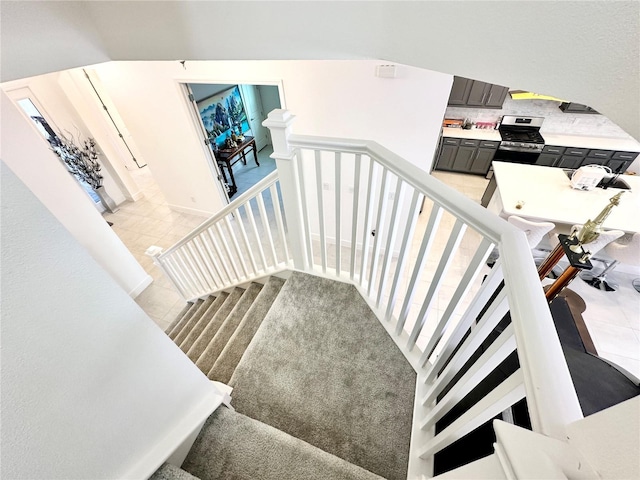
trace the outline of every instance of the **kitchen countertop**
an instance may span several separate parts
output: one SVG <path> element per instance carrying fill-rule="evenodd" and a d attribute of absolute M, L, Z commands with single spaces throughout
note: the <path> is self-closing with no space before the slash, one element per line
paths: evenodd
<path fill-rule="evenodd" d="M 569 179 L 561 168 L 537 166 L 502 162 L 493 162 L 497 189 L 488 208 L 504 217 L 515 215 L 537 221 L 550 221 L 560 225 L 584 224 L 588 219 L 594 219 L 620 189 L 611 188 L 606 190 L 599 188 L 589 191 L 578 190 L 571 188 Z M 611 213 L 604 223 L 604 229 L 618 229 L 629 233 L 640 232 L 640 176 L 623 175 L 619 177 L 629 184 L 631 188 L 621 197 L 620 204 L 612 209 Z M 521 209 L 516 209 L 516 204 L 521 201 L 525 203 Z"/>
<path fill-rule="evenodd" d="M 494 129 L 473 129 L 467 130 L 460 128 L 443 127 L 442 132 L 442 136 L 445 137 L 469 139 L 487 140 L 494 141 L 501 141 L 500 133 Z"/>
<path fill-rule="evenodd" d="M 540 132 L 545 140 L 545 145 L 549 145 L 571 147 L 579 147 L 592 149 L 640 152 L 640 144 L 632 139 L 611 138 L 571 135 L 562 135 Z"/>
<path fill-rule="evenodd" d="M 572 147 L 578 147 L 592 149 L 621 151 L 640 152 L 640 144 L 632 139 L 610 138 L 589 136 L 571 135 L 563 135 L 546 133 L 541 129 L 541 133 L 545 141 L 545 145 Z M 442 127 L 442 137 L 499 141 L 502 139 L 498 130 L 480 129 L 474 129 L 466 130 L 459 128 Z"/>

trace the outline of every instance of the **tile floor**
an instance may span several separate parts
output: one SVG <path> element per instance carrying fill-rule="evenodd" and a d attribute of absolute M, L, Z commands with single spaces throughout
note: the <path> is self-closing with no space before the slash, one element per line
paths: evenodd
<path fill-rule="evenodd" d="M 145 198 L 135 202 L 126 202 L 120 205 L 120 210 L 113 214 L 104 212 L 103 217 L 114 224 L 112 228 L 142 266 L 154 279 L 153 283 L 137 297 L 136 301 L 155 322 L 163 329 L 167 327 L 184 306 L 185 302 L 163 273 L 144 252 L 148 247 L 154 245 L 167 248 L 173 245 L 204 221 L 206 217 L 177 212 L 170 209 L 148 166 L 130 173 L 143 193 Z M 268 156 L 273 152 L 270 145 L 259 152 L 259 168 L 252 160 L 251 155 L 246 167 L 240 163 L 233 166 L 238 190 L 236 197 L 275 169 L 275 161 Z"/>
<path fill-rule="evenodd" d="M 154 283 L 135 300 L 162 328 L 166 328 L 185 303 L 144 251 L 152 244 L 167 248 L 202 222 L 203 218 L 170 211 L 148 171 L 142 170 L 134 173 L 145 194 L 145 199 L 124 205 L 117 214 L 104 214 L 106 218 L 114 223 L 114 230 L 154 279 Z M 599 292 L 577 278 L 570 287 L 586 301 L 587 308 L 583 316 L 598 351 L 601 355 L 640 377 L 640 295 L 630 286 L 631 276 L 613 273 L 613 277 L 622 285 L 617 292 Z M 431 311 L 426 319 L 424 332 L 418 340 L 418 346 L 424 346 L 448 304 L 448 299 L 455 290 L 479 243 L 480 235 L 468 228 L 438 294 L 434 299 Z M 436 238 L 425 267 L 420 274 L 416 295 L 411 299 L 411 306 L 405 329 L 410 331 L 417 318 L 425 295 L 431 285 L 430 279 L 454 221 L 453 217 L 445 213 L 441 222 L 442 227 Z M 434 177 L 478 202 L 488 182 L 483 177 L 441 172 L 434 172 Z M 276 167 L 263 151 L 260 155 L 261 168 L 251 162 L 237 170 L 234 165 L 239 192 L 245 191 L 255 180 L 252 176 L 261 170 L 267 174 Z M 411 266 L 415 261 L 431 207 L 427 203 L 418 221 L 409 256 Z M 488 268 L 484 267 L 461 303 L 462 307 L 472 298 Z M 342 269 L 348 272 L 350 265 L 349 250 L 342 248 Z M 328 245 L 328 268 L 335 268 L 335 246 Z M 406 267 L 400 286 L 407 286 L 412 269 Z M 314 242 L 314 257 L 319 264 L 319 244 Z M 388 298 L 391 282 L 387 282 L 383 294 L 384 301 Z M 396 303 L 394 310 L 396 316 L 400 311 L 402 303 Z M 360 250 L 357 256 L 356 271 L 360 271 Z M 390 266 L 392 272 L 397 261 L 394 257 Z M 378 272 L 382 267 L 382 262 L 378 262 Z M 242 179 L 245 172 L 249 180 Z"/>

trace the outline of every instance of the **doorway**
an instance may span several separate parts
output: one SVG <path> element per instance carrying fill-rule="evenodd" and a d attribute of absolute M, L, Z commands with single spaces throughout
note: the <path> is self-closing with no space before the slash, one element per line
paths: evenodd
<path fill-rule="evenodd" d="M 35 97 L 28 87 L 24 87 L 19 89 L 7 92 L 10 97 L 21 110 L 23 114 L 31 120 L 36 129 L 51 146 L 61 143 L 56 131 L 61 131 L 53 122 L 42 106 Z M 73 177 L 87 195 L 96 209 L 101 213 L 105 212 L 105 208 L 100 199 L 92 187 L 79 176 L 70 172 Z M 76 140 L 79 140 L 80 134 L 78 131 Z"/>
<path fill-rule="evenodd" d="M 262 124 L 271 110 L 281 108 L 280 94 L 278 86 L 274 85 L 204 83 L 190 83 L 185 85 L 189 91 L 191 104 L 196 114 L 204 140 L 209 148 L 211 166 L 221 183 L 229 201 L 238 197 L 275 170 L 275 162 L 270 156 L 273 152 L 269 131 Z"/>

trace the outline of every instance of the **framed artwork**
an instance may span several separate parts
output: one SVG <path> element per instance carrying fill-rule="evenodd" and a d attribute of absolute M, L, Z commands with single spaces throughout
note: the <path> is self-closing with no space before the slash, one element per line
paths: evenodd
<path fill-rule="evenodd" d="M 199 113 L 212 145 L 215 143 L 220 148 L 233 131 L 237 134 L 239 131 L 243 134 L 249 130 L 249 126 L 247 117 L 238 86 L 234 87 L 197 102 Z"/>

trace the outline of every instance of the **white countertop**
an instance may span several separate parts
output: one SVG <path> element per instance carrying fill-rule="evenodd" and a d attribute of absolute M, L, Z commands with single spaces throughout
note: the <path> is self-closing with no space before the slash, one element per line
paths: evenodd
<path fill-rule="evenodd" d="M 563 135 L 546 133 L 541 129 L 541 133 L 545 141 L 545 145 L 585 148 L 593 149 L 636 152 L 640 152 L 640 144 L 632 139 L 609 138 L 577 135 Z M 442 132 L 443 137 L 497 141 L 501 141 L 501 137 L 498 130 L 481 129 L 474 129 L 466 130 L 458 128 L 443 127 Z"/>
<path fill-rule="evenodd" d="M 578 190 L 571 188 L 569 179 L 562 169 L 558 168 L 500 162 L 492 162 L 497 185 L 495 195 L 499 196 L 503 216 L 516 215 L 539 221 L 550 221 L 560 225 L 584 224 L 588 219 L 594 219 L 608 203 L 610 198 L 621 190 L 612 188 L 606 190 L 599 188 L 589 191 Z M 640 232 L 640 176 L 622 175 L 620 178 L 626 181 L 631 187 L 621 198 L 619 205 L 613 208 L 604 225 L 604 229 L 618 229 L 629 233 Z M 517 202 L 525 202 L 521 209 L 516 208 Z"/>
<path fill-rule="evenodd" d="M 609 138 L 572 135 L 562 135 L 546 133 L 540 131 L 545 141 L 545 145 L 572 147 L 577 147 L 593 149 L 638 152 L 640 152 L 640 144 L 632 139 Z"/>
<path fill-rule="evenodd" d="M 494 141 L 501 141 L 500 133 L 494 129 L 473 129 L 467 130 L 460 128 L 443 127 L 442 137 L 447 137 L 469 139 L 487 140 Z"/>

